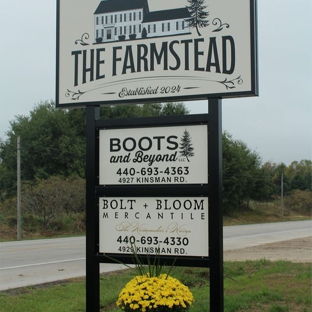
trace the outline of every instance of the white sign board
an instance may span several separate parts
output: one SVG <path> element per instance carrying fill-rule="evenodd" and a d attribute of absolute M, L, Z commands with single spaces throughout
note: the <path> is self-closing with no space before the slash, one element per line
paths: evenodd
<path fill-rule="evenodd" d="M 56 106 L 84 106 L 88 104 L 109 104 L 204 99 L 208 97 L 232 97 L 257 95 L 256 21 L 256 0 L 135 0 L 58 0 L 57 19 L 57 75 Z"/>
<path fill-rule="evenodd" d="M 196 197 L 182 198 L 166 198 L 162 197 L 154 198 L 143 197 L 137 198 L 117 198 L 101 197 L 99 200 L 99 226 L 100 230 L 99 245 L 99 253 L 132 254 L 132 246 L 135 245 L 138 254 L 156 254 L 178 256 L 192 256 L 209 257 L 208 244 L 208 198 Z"/>
<path fill-rule="evenodd" d="M 129 184 L 133 185 L 154 184 L 208 184 L 208 125 L 189 125 L 187 126 L 177 126 L 142 128 L 114 129 L 99 130 L 99 185 L 120 185 Z"/>

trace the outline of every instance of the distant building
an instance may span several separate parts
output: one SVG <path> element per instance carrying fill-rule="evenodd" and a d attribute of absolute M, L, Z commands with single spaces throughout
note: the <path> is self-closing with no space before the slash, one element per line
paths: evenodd
<path fill-rule="evenodd" d="M 154 37 L 161 37 L 184 34 L 191 33 L 188 24 L 185 20 L 190 17 L 190 13 L 186 7 L 167 10 L 157 11 L 150 12 L 147 0 L 102 0 L 98 6 L 94 14 L 95 32 L 95 41 L 99 43 L 104 42 L 133 39 L 145 37 L 149 38 Z"/>

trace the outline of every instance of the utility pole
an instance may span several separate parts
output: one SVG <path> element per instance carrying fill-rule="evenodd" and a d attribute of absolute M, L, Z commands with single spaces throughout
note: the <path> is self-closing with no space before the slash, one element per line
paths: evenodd
<path fill-rule="evenodd" d="M 283 172 L 281 175 L 281 217 L 282 219 L 284 214 L 283 199 Z"/>
<path fill-rule="evenodd" d="M 21 240 L 21 170 L 20 151 L 20 136 L 18 136 L 17 139 L 17 240 Z"/>

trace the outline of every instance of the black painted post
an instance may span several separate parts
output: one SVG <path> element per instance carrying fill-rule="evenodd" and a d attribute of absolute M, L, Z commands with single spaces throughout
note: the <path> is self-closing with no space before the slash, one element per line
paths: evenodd
<path fill-rule="evenodd" d="M 95 193 L 95 188 L 97 179 L 96 170 L 96 147 L 95 149 L 96 139 L 95 120 L 100 119 L 100 108 L 97 106 L 87 106 L 86 109 L 86 312 L 94 312 L 99 311 L 100 303 L 100 271 L 99 262 L 96 261 L 95 257 L 98 252 L 98 243 L 99 239 L 98 235 L 97 208 L 96 210 L 97 205 Z"/>
<path fill-rule="evenodd" d="M 214 98 L 208 100 L 209 117 L 208 132 L 208 158 L 209 186 L 209 244 L 210 248 L 209 252 L 210 266 L 210 312 L 224 312 L 224 296 L 223 273 L 223 230 L 222 207 L 222 99 Z"/>

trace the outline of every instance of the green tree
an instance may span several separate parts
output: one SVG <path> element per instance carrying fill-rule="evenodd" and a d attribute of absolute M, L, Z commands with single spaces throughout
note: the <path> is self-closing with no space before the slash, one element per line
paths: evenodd
<path fill-rule="evenodd" d="M 185 115 L 189 113 L 184 104 L 180 102 L 174 103 L 167 103 L 163 104 L 159 103 L 141 104 L 137 105 L 132 104 L 128 105 L 124 105 L 106 106 L 101 109 L 101 118 L 105 119 L 108 118 L 114 119 L 115 118 L 124 118 L 145 117 L 160 116 L 181 115 Z"/>
<path fill-rule="evenodd" d="M 310 190 L 311 192 L 312 169 L 312 161 L 310 160 L 301 160 L 300 162 L 296 161 L 294 161 L 286 168 L 285 169 L 285 174 L 289 181 L 289 188 L 292 190 Z"/>
<path fill-rule="evenodd" d="M 161 116 L 166 116 L 181 115 L 185 115 L 189 114 L 189 110 L 187 110 L 183 102 L 178 102 L 176 103 L 167 103 L 162 106 L 160 113 Z"/>
<path fill-rule="evenodd" d="M 30 116 L 25 116 L 17 115 L 14 121 L 10 122 L 11 129 L 7 133 L 8 138 L 3 144 L 0 153 L 0 157 L 7 172 L 6 176 L 0 178 L 1 184 L 10 194 L 15 193 L 16 187 L 16 144 L 17 136 L 21 136 L 21 152 L 22 180 L 34 181 L 37 179 L 45 179 L 52 175 L 68 176 L 73 175 L 84 176 L 84 161 L 85 147 L 84 140 L 77 131 L 78 127 L 73 127 L 68 118 L 68 111 L 56 109 L 53 102 L 50 103 L 46 102 L 35 106 L 34 110 L 30 112 Z M 14 175 L 14 179 L 10 178 Z"/>
<path fill-rule="evenodd" d="M 245 143 L 239 140 L 234 140 L 231 135 L 226 132 L 225 131 L 222 137 L 223 149 L 223 208 L 225 213 L 231 211 L 241 209 L 248 206 L 250 200 L 263 200 L 268 198 L 270 193 L 270 180 L 264 168 L 262 168 L 260 156 L 255 152 L 250 150 Z"/>
<path fill-rule="evenodd" d="M 190 14 L 190 18 L 186 19 L 186 23 L 187 21 L 190 27 L 192 27 L 196 28 L 196 29 L 198 36 L 202 36 L 201 35 L 199 31 L 199 28 L 207 27 L 209 25 L 209 21 L 207 19 L 208 15 L 209 17 L 209 12 L 208 12 L 204 10 L 208 7 L 204 5 L 205 1 L 206 0 L 188 0 L 189 5 L 190 4 L 187 8 L 189 10 Z"/>
<path fill-rule="evenodd" d="M 73 175 L 84 178 L 85 174 L 85 168 L 86 118 L 85 109 L 56 109 L 53 102 L 44 102 L 36 105 L 29 116 L 17 115 L 14 120 L 10 122 L 10 129 L 7 133 L 8 138 L 5 142 L 1 142 L 0 155 L 0 196 L 13 196 L 16 192 L 16 161 L 17 157 L 16 148 L 17 135 L 21 137 L 21 149 L 22 181 L 33 181 L 46 179 L 54 175 L 69 177 Z M 188 112 L 183 103 L 168 103 L 164 104 L 156 103 L 151 104 L 106 106 L 101 108 L 101 118 L 125 118 L 155 116 L 174 115 L 187 114 Z"/>
<path fill-rule="evenodd" d="M 272 182 L 274 186 L 274 194 L 279 196 L 280 194 L 281 196 L 281 191 L 282 179 L 283 181 L 283 191 L 284 195 L 289 194 L 289 193 L 291 190 L 290 186 L 290 182 L 288 176 L 285 174 L 287 166 L 283 163 L 278 163 L 280 164 L 274 164 L 273 170 L 271 174 L 272 178 Z"/>
<path fill-rule="evenodd" d="M 1 164 L 0 162 L 0 201 L 2 201 L 7 197 L 14 193 L 16 193 L 16 188 L 12 189 L 12 184 L 13 180 L 15 183 L 16 179 L 16 175 L 15 172 L 13 172 L 7 169 L 6 165 L 2 162 Z M 15 187 L 14 183 L 13 182 L 13 187 Z"/>

